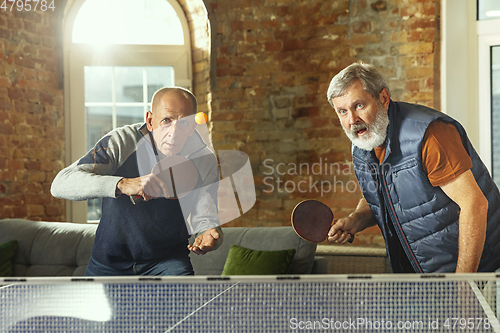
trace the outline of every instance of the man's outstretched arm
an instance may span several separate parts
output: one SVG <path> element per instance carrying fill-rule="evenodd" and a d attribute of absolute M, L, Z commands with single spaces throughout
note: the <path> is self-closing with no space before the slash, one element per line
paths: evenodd
<path fill-rule="evenodd" d="M 458 249 L 458 258 L 457 262 L 456 273 L 469 273 L 477 271 L 483 250 L 486 234 L 488 202 L 476 182 L 472 172 L 468 170 L 440 187 L 450 199 L 454 201 L 460 207 L 459 224 Z"/>

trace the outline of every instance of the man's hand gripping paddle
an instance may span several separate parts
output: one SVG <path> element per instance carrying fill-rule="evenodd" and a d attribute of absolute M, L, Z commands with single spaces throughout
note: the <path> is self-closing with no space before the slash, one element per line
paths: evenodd
<path fill-rule="evenodd" d="M 315 200 L 304 200 L 295 206 L 292 212 L 291 221 L 293 227 L 298 236 L 306 240 L 315 243 L 319 243 L 324 241 L 327 237 L 333 221 L 334 216 L 331 210 L 327 205 Z M 353 234 L 347 242 L 352 243 L 354 239 L 354 235 Z"/>
<path fill-rule="evenodd" d="M 174 155 L 160 160 L 156 145 L 152 133 L 149 131 L 149 138 L 157 162 L 153 168 L 152 171 L 156 178 L 164 184 L 166 189 L 162 191 L 162 197 L 173 199 L 179 198 L 186 195 L 195 188 L 198 178 L 198 172 L 196 167 L 193 162 L 189 159 L 180 155 Z M 134 205 L 138 202 L 143 200 L 142 196 L 138 195 L 130 196 L 131 201 Z"/>
<path fill-rule="evenodd" d="M 180 198 L 186 195 L 195 188 L 198 180 L 198 172 L 196 167 L 190 159 L 179 155 L 172 155 L 174 156 L 164 158 L 161 160 L 153 167 L 152 172 L 158 180 L 162 182 L 165 186 L 166 190 L 162 191 L 162 197 L 171 199 Z M 135 204 L 144 199 L 140 196 L 130 196 L 131 201 Z"/>

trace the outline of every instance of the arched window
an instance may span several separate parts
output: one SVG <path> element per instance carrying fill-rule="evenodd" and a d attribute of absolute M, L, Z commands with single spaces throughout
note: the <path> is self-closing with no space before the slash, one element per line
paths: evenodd
<path fill-rule="evenodd" d="M 64 23 L 64 49 L 66 140 L 66 163 L 69 164 L 84 155 L 96 143 L 98 139 L 111 130 L 124 125 L 144 121 L 145 113 L 149 109 L 152 95 L 159 87 L 176 85 L 191 89 L 192 81 L 190 35 L 186 18 L 180 5 L 173 0 L 76 0 L 69 10 Z M 96 221 L 100 218 L 100 199 L 87 202 L 68 202 L 68 219 L 75 222 Z"/>
<path fill-rule="evenodd" d="M 168 1 L 164 0 L 110 0 L 106 1 L 98 0 L 86 0 L 82 5 L 76 16 L 73 28 L 72 43 L 107 44 L 127 44 L 150 45 L 184 45 L 184 34 L 182 24 L 176 11 Z"/>

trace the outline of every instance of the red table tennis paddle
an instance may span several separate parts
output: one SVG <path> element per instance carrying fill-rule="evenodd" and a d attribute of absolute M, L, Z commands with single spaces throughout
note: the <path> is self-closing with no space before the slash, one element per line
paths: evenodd
<path fill-rule="evenodd" d="M 196 167 L 190 159 L 179 155 L 175 155 L 161 159 L 152 169 L 152 173 L 164 183 L 167 190 L 167 194 L 163 190 L 162 197 L 171 199 L 180 198 L 186 195 L 195 188 L 198 180 L 198 172 Z M 131 196 L 131 201 L 135 204 L 144 199 L 140 196 Z"/>
<path fill-rule="evenodd" d="M 304 200 L 295 206 L 292 212 L 291 219 L 292 226 L 297 234 L 302 238 L 310 242 L 319 243 L 325 240 L 327 237 L 333 221 L 334 216 L 330 208 L 326 205 L 316 200 Z M 354 236 L 353 234 L 347 242 L 352 243 Z"/>

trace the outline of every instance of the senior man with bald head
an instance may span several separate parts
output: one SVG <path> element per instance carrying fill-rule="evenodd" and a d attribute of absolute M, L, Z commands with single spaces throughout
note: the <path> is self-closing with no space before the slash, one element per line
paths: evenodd
<path fill-rule="evenodd" d="M 216 158 L 196 130 L 195 116 L 197 108 L 196 98 L 190 91 L 177 87 L 165 87 L 155 93 L 152 100 L 152 109 L 146 113 L 146 122 L 125 126 L 114 130 L 107 134 L 84 156 L 58 173 L 52 184 L 51 192 L 55 197 L 72 200 L 86 200 L 94 198 L 103 198 L 101 219 L 97 230 L 93 249 L 86 273 L 87 276 L 160 275 L 193 275 L 193 270 L 188 255 L 190 251 L 200 255 L 216 249 L 222 241 L 222 233 L 218 216 L 216 192 L 219 178 Z M 140 155 L 141 147 L 146 151 L 154 151 L 156 162 L 177 155 L 195 162 L 197 173 L 194 177 L 198 187 L 186 195 L 186 199 L 190 204 L 186 213 L 186 205 L 181 205 L 178 198 L 169 198 L 164 195 L 168 190 L 164 182 L 152 172 L 141 174 L 141 163 L 149 158 Z M 193 245 L 188 244 L 189 235 L 186 223 L 188 217 L 197 227 L 198 234 Z M 143 199 L 138 204 L 131 197 Z"/>

